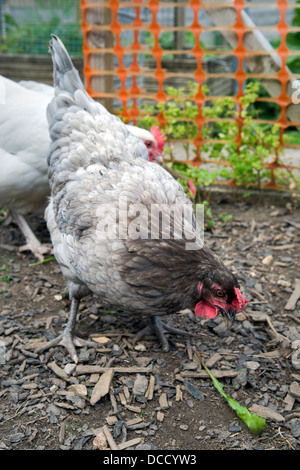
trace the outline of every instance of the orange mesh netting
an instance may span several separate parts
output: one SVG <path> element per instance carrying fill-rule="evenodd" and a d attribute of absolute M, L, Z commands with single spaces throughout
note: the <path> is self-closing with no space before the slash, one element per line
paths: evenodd
<path fill-rule="evenodd" d="M 196 165 L 206 163 L 202 150 L 203 143 L 213 143 L 215 139 L 204 139 L 202 130 L 204 125 L 215 120 L 203 117 L 203 104 L 226 96 L 233 96 L 239 105 L 247 79 L 254 78 L 262 82 L 269 95 L 257 99 L 279 108 L 279 112 L 275 119 L 256 118 L 257 123 L 280 124 L 280 146 L 287 147 L 284 138 L 285 131 L 292 126 L 298 133 L 300 128 L 300 92 L 293 88 L 293 80 L 300 79 L 300 74 L 291 73 L 287 66 L 287 59 L 292 56 L 300 61 L 300 50 L 288 49 L 287 38 L 288 33 L 300 33 L 300 27 L 290 26 L 287 20 L 300 4 L 280 0 L 270 3 L 239 0 L 217 2 L 209 0 L 202 2 L 198 0 L 176 1 L 141 0 L 123 1 L 114 0 L 100 1 L 81 0 L 82 18 L 82 29 L 84 38 L 85 74 L 87 91 L 94 99 L 98 99 L 112 111 L 118 109 L 126 120 L 135 123 L 141 115 L 141 102 L 158 102 L 167 100 L 166 85 L 185 86 L 190 79 L 201 84 L 209 82 L 214 90 L 207 95 L 202 94 L 201 86 L 194 99 L 199 112 L 193 120 L 198 125 L 196 138 L 184 140 L 195 146 L 195 156 L 187 161 Z M 279 156 L 275 155 L 273 161 L 267 164 L 271 177 L 266 186 L 277 187 L 274 171 L 280 167 L 291 171 L 300 169 L 295 163 L 280 163 Z M 280 45 L 274 50 L 267 39 L 268 35 L 279 38 Z M 268 17 L 268 9 L 277 19 L 270 25 L 263 24 L 263 17 Z M 206 34 L 211 38 L 217 35 L 221 38 L 222 46 L 203 39 Z M 255 9 L 258 26 L 251 18 L 250 9 Z M 300 143 L 288 144 L 289 148 L 300 148 Z M 165 39 L 173 39 L 166 45 L 162 40 L 163 34 Z M 229 162 L 208 162 L 225 165 Z M 191 42 L 188 48 L 186 42 L 187 36 Z M 237 119 L 237 123 L 240 128 L 242 123 Z M 173 58 L 166 63 L 166 57 Z M 204 12 L 207 20 L 203 21 Z"/>

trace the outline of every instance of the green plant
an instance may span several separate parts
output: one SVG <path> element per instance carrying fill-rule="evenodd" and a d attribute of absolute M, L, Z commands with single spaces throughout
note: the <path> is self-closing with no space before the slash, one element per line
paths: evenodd
<path fill-rule="evenodd" d="M 234 399 L 229 395 L 225 393 L 221 384 L 214 376 L 208 368 L 202 359 L 199 353 L 195 347 L 192 348 L 196 356 L 199 360 L 208 375 L 211 379 L 215 387 L 218 391 L 227 401 L 229 405 L 236 413 L 242 421 L 246 424 L 253 434 L 260 434 L 266 426 L 266 420 L 262 417 L 250 412 L 246 407 L 242 406 Z"/>
<path fill-rule="evenodd" d="M 165 153 L 170 155 L 170 162 L 165 163 L 179 174 L 180 182 L 189 196 L 195 203 L 203 203 L 205 208 L 205 215 L 208 221 L 206 227 L 211 228 L 213 224 L 210 206 L 210 198 L 212 187 L 221 178 L 235 181 L 237 185 L 247 188 L 252 187 L 261 189 L 263 182 L 270 179 L 270 170 L 267 165 L 274 160 L 274 156 L 281 153 L 280 142 L 280 134 L 278 125 L 256 123 L 257 112 L 256 101 L 261 89 L 261 84 L 257 81 L 249 81 L 245 89 L 244 96 L 240 98 L 240 107 L 232 96 L 205 102 L 201 112 L 207 121 L 202 128 L 202 136 L 206 141 L 201 148 L 201 153 L 204 152 L 207 161 L 211 160 L 217 163 L 229 162 L 231 166 L 223 165 L 217 165 L 217 170 L 213 171 L 209 170 L 202 165 L 198 166 L 189 165 L 175 161 L 173 153 L 174 147 L 174 139 L 183 141 L 187 159 L 189 159 L 191 142 L 198 135 L 198 128 L 194 120 L 198 113 L 198 107 L 194 98 L 198 90 L 198 83 L 189 82 L 187 91 L 183 88 L 168 87 L 166 91 L 168 95 L 168 100 L 155 106 L 143 106 L 141 119 L 137 124 L 148 129 L 153 125 L 158 125 L 158 116 L 163 123 L 162 129 L 166 136 Z M 294 193 L 300 189 L 300 179 L 291 171 L 283 172 L 275 171 L 276 183 L 287 185 Z M 229 216 L 224 215 L 221 219 L 225 223 L 231 220 Z M 202 92 L 208 95 L 208 87 L 202 86 Z"/>
<path fill-rule="evenodd" d="M 262 180 L 270 178 L 270 170 L 266 167 L 265 163 L 271 160 L 279 149 L 280 144 L 279 135 L 279 124 L 269 125 L 256 123 L 253 116 L 255 113 L 254 103 L 257 98 L 260 87 L 260 82 L 251 82 L 246 85 L 244 96 L 240 98 L 241 108 L 237 109 L 234 99 L 229 97 L 215 101 L 212 106 L 203 108 L 203 116 L 218 118 L 232 118 L 237 122 L 231 121 L 218 121 L 214 123 L 214 128 L 204 127 L 204 137 L 211 137 L 211 132 L 213 132 L 213 137 L 223 142 L 209 143 L 204 145 L 204 149 L 209 153 L 209 157 L 215 160 L 228 160 L 231 164 L 231 169 L 223 168 L 219 174 L 226 179 L 234 179 L 238 185 L 247 187 L 252 186 L 261 189 Z"/>
<path fill-rule="evenodd" d="M 0 52 L 14 54 L 48 54 L 49 39 L 52 33 L 57 34 L 64 43 L 69 52 L 73 55 L 82 55 L 82 47 L 83 39 L 80 26 L 80 22 L 63 22 L 59 14 L 55 13 L 51 10 L 49 14 L 49 19 L 45 20 L 40 9 L 31 10 L 20 24 L 10 15 L 5 15 L 6 31 L 6 38 L 0 44 Z"/>

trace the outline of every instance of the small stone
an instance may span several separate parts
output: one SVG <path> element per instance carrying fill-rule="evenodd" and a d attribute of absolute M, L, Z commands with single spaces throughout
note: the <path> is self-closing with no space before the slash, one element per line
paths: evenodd
<path fill-rule="evenodd" d="M 291 287 L 291 283 L 290 282 L 283 279 L 279 279 L 277 282 L 278 285 L 284 287 Z"/>
<path fill-rule="evenodd" d="M 188 429 L 188 425 L 182 424 L 178 427 L 182 430 L 185 431 L 189 430 Z"/>
<path fill-rule="evenodd" d="M 133 395 L 144 395 L 148 387 L 148 380 L 146 376 L 145 375 L 137 374 L 137 376 L 134 382 L 133 389 L 132 391 Z"/>
<path fill-rule="evenodd" d="M 64 368 L 64 370 L 68 376 L 73 375 L 71 374 L 75 371 L 76 367 L 76 364 L 70 363 L 68 363 Z"/>
<path fill-rule="evenodd" d="M 75 407 L 80 409 L 84 409 L 86 404 L 84 399 L 82 397 L 74 395 L 66 395 L 66 399 L 72 403 Z"/>
<path fill-rule="evenodd" d="M 264 259 L 263 257 L 262 264 L 264 264 L 265 266 L 269 266 L 273 261 L 273 256 L 271 255 L 266 256 Z"/>
<path fill-rule="evenodd" d="M 96 436 L 93 441 L 93 449 L 96 450 L 103 450 L 108 448 L 107 443 L 107 441 L 105 435 L 103 431 L 100 431 Z"/>
<path fill-rule="evenodd" d="M 75 395 L 83 398 L 87 396 L 87 389 L 85 385 L 83 384 L 72 384 L 72 385 L 68 387 L 68 391 L 75 393 L 73 394 Z"/>
<path fill-rule="evenodd" d="M 56 406 L 54 404 L 50 404 L 47 409 L 47 412 L 50 414 L 54 414 L 52 415 L 59 416 L 61 414 L 61 410 Z"/>
<path fill-rule="evenodd" d="M 292 354 L 291 359 L 292 364 L 295 369 L 300 370 L 300 348 L 299 348 Z"/>
<path fill-rule="evenodd" d="M 23 433 L 16 433 L 12 435 L 9 438 L 10 442 L 15 443 L 19 442 L 21 440 L 25 437 L 25 434 Z"/>
<path fill-rule="evenodd" d="M 197 387 L 196 387 L 186 380 L 184 380 L 183 383 L 186 389 L 192 396 L 194 398 L 198 400 L 202 401 L 204 400 L 204 396 L 203 395 Z"/>
<path fill-rule="evenodd" d="M 242 431 L 242 429 L 240 425 L 234 422 L 230 424 L 228 429 L 229 429 L 230 432 L 238 432 Z"/>
<path fill-rule="evenodd" d="M 296 418 L 294 419 L 292 419 L 289 424 L 290 424 L 290 426 L 291 432 L 294 437 L 299 438 L 300 436 L 300 419 Z"/>
<path fill-rule="evenodd" d="M 290 394 L 296 398 L 300 398 L 300 386 L 298 382 L 295 381 L 294 380 L 290 386 Z"/>
<path fill-rule="evenodd" d="M 159 411 L 158 411 L 156 416 L 158 421 L 162 422 L 163 421 L 165 416 L 163 412 Z"/>
<path fill-rule="evenodd" d="M 133 348 L 137 351 L 144 352 L 146 351 L 146 346 L 144 344 L 140 343 L 138 344 Z"/>
<path fill-rule="evenodd" d="M 247 369 L 254 371 L 257 371 L 255 370 L 259 369 L 260 365 L 258 362 L 254 361 L 247 361 L 245 362 Z"/>

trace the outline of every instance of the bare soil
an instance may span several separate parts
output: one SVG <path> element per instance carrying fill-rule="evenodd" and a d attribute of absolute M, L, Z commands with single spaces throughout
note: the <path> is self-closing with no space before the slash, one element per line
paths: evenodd
<path fill-rule="evenodd" d="M 95 435 L 106 425 L 118 447 L 134 439 L 127 449 L 170 450 L 251 450 L 260 449 L 285 450 L 300 449 L 300 410 L 296 387 L 300 385 L 300 371 L 292 360 L 296 340 L 300 340 L 300 320 L 299 301 L 292 310 L 284 309 L 299 277 L 300 211 L 273 206 L 255 205 L 238 202 L 230 204 L 212 204 L 215 228 L 206 234 L 206 242 L 239 277 L 243 294 L 252 300 L 245 311 L 239 314 L 232 328 L 227 330 L 222 319 L 200 320 L 191 312 L 185 311 L 167 318 L 168 323 L 193 333 L 192 337 L 171 337 L 174 349 L 164 354 L 153 337 L 144 338 L 135 350 L 131 340 L 143 325 L 143 319 L 116 312 L 108 312 L 97 298 L 83 299 L 77 323 L 77 335 L 86 338 L 91 334 L 108 337 L 109 341 L 94 348 L 81 350 L 78 366 L 98 366 L 115 369 L 109 392 L 94 405 L 90 403 L 91 394 L 103 371 L 82 373 L 77 367 L 65 379 L 53 371 L 53 362 L 63 370 L 72 361 L 63 348 L 56 348 L 42 355 L 35 352 L 38 342 L 51 338 L 61 331 L 68 315 L 69 303 L 63 278 L 55 260 L 39 265 L 30 253 L 20 254 L 17 249 L 25 241 L 13 223 L 0 228 L 0 340 L 5 343 L 5 359 L 0 366 L 0 447 L 4 449 L 25 450 L 93 449 Z M 192 346 L 196 347 L 205 362 L 211 363 L 210 370 L 222 372 L 224 376 L 219 379 L 226 393 L 245 406 L 260 405 L 267 417 L 266 427 L 260 435 L 254 435 L 219 394 L 193 354 Z M 41 240 L 50 241 L 43 218 L 31 217 L 31 225 Z M 145 388 L 134 393 L 135 387 L 146 378 L 146 390 L 150 384 L 151 375 L 156 379 L 152 397 L 147 396 Z M 68 387 L 75 384 L 85 385 L 87 395 L 79 396 Z M 226 223 L 218 214 L 232 216 Z M 266 265 L 268 255 L 274 258 Z M 133 367 L 136 372 L 128 372 L 128 367 Z"/>

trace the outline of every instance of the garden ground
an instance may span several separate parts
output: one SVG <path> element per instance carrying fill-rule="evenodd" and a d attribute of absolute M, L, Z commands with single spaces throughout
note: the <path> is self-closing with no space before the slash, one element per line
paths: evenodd
<path fill-rule="evenodd" d="M 42 355 L 35 352 L 37 345 L 61 331 L 68 314 L 69 302 L 64 290 L 64 282 L 57 263 L 53 261 L 38 265 L 30 254 L 20 255 L 17 248 L 24 242 L 15 225 L 1 226 L 0 239 L 0 339 L 6 343 L 6 359 L 0 366 L 1 381 L 0 402 L 0 449 L 92 449 L 96 447 L 127 449 L 187 450 L 262 449 L 285 450 L 300 449 L 300 372 L 296 341 L 300 341 L 300 320 L 299 303 L 287 311 L 286 306 L 294 291 L 295 283 L 299 279 L 300 211 L 274 205 L 253 205 L 249 202 L 226 202 L 219 200 L 211 204 L 215 226 L 212 232 L 207 232 L 205 241 L 238 276 L 243 294 L 251 300 L 245 311 L 240 313 L 231 329 L 227 329 L 222 319 L 200 320 L 189 310 L 167 318 L 168 322 L 189 332 L 194 336 L 170 338 L 175 348 L 168 353 L 162 352 L 154 338 L 147 337 L 134 348 L 132 339 L 144 320 L 118 312 L 109 312 L 98 299 L 86 299 L 82 301 L 77 323 L 78 336 L 97 335 L 100 347 L 81 350 L 77 368 L 62 348 L 56 348 Z M 219 394 L 193 354 L 193 345 L 223 385 L 225 392 L 249 409 L 265 416 L 267 423 L 261 435 L 253 435 Z M 107 393 L 92 405 L 91 400 L 96 385 L 105 371 L 112 371 L 107 383 Z M 49 238 L 42 218 L 32 217 L 31 224 L 38 236 L 46 242 Z M 232 215 L 225 224 L 220 215 Z M 103 442 L 103 432 L 113 440 Z"/>

